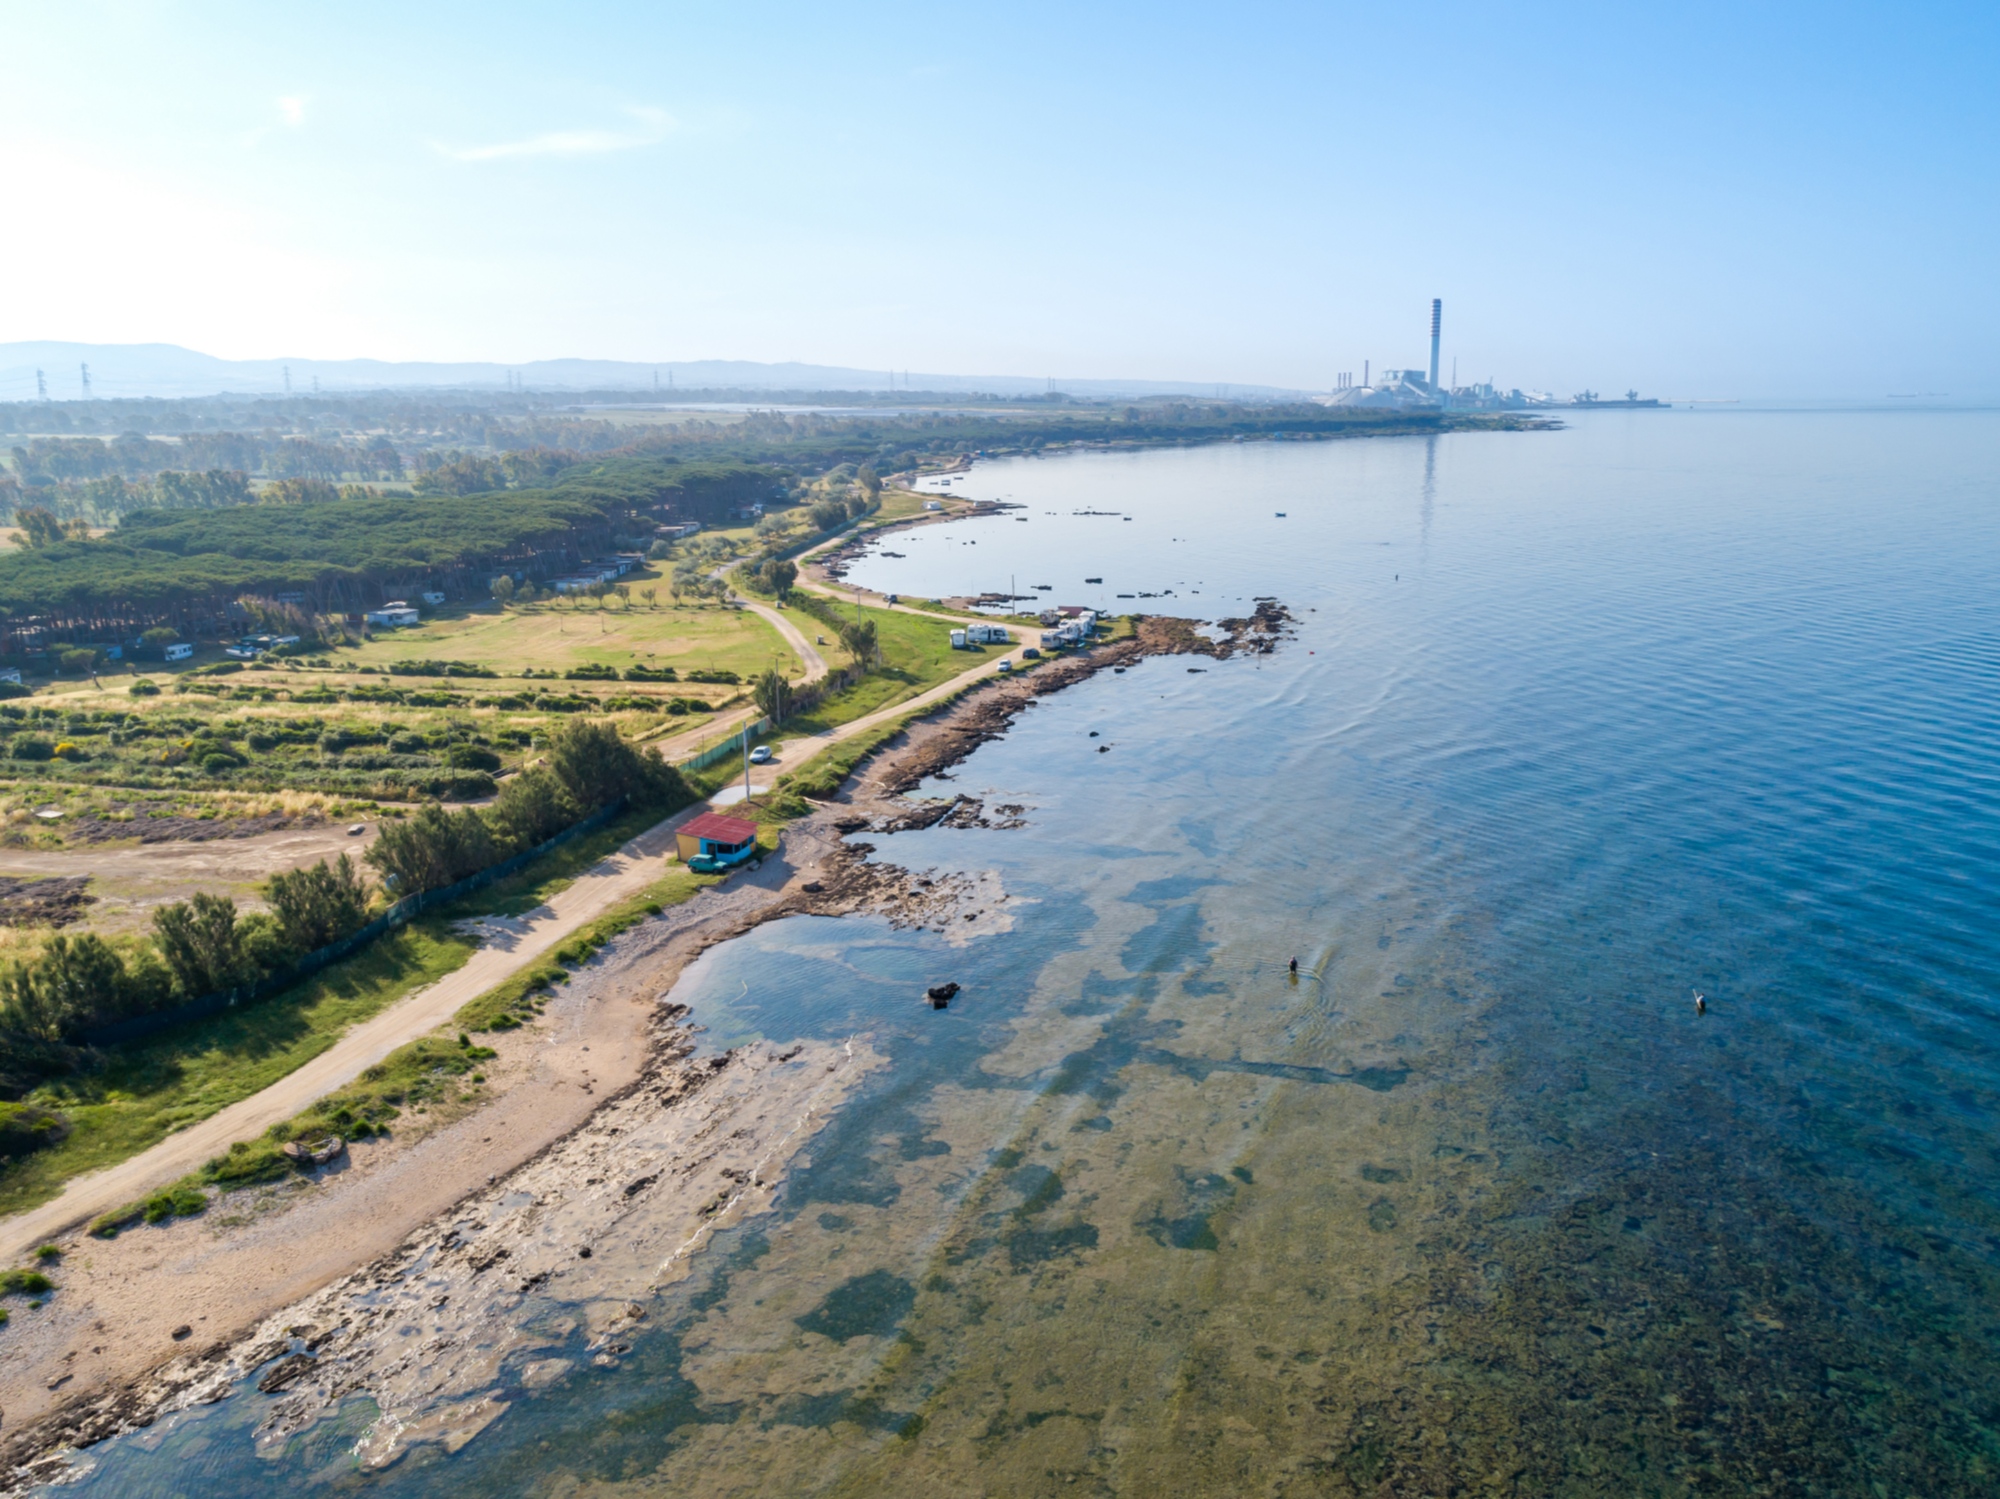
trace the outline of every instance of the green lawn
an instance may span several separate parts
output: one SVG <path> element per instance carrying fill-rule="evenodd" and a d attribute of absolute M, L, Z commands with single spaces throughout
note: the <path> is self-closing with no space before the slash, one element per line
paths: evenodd
<path fill-rule="evenodd" d="M 650 606 L 635 596 L 627 608 L 600 608 L 595 602 L 547 604 L 503 611 L 492 605 L 449 612 L 411 629 L 380 632 L 369 645 L 339 653 L 342 667 L 414 659 L 460 660 L 486 666 L 510 677 L 528 667 L 560 670 L 587 664 L 673 666 L 682 673 L 702 669 L 731 670 L 748 679 L 778 662 L 789 674 L 802 670 L 798 658 L 770 626 L 752 612 L 713 605 L 669 604 L 662 581 L 639 578 L 632 587 L 659 589 L 658 599 Z"/>
<path fill-rule="evenodd" d="M 112 1051 L 101 1072 L 63 1078 L 30 1096 L 31 1101 L 58 1108 L 72 1120 L 72 1132 L 58 1145 L 0 1169 L 0 1214 L 22 1211 L 55 1196 L 67 1178 L 124 1160 L 174 1132 L 255 1093 L 331 1047 L 349 1028 L 459 967 L 472 955 L 473 944 L 451 933 L 443 918 L 414 922 L 301 985 L 259 1003 L 180 1027 Z"/>
<path fill-rule="evenodd" d="M 883 664 L 852 687 L 822 702 L 815 710 L 788 721 L 786 730 L 799 734 L 820 733 L 920 693 L 1006 651 L 999 645 L 956 651 L 950 645 L 951 626 L 948 622 L 893 610 L 876 609 L 822 598 L 832 613 L 843 619 L 863 618 L 875 622 Z M 815 626 L 832 641 L 835 627 L 799 610 L 800 629 Z M 828 661 L 843 665 L 847 659 L 837 646 L 827 649 Z"/>

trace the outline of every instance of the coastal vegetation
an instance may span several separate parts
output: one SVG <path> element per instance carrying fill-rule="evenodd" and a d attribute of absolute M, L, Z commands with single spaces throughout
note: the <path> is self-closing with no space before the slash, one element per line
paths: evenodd
<path fill-rule="evenodd" d="M 627 818 L 650 824 L 691 801 L 692 793 L 674 768 L 628 744 L 610 725 L 579 721 L 562 725 L 542 762 L 513 777 L 490 808 L 448 814 L 433 805 L 386 827 L 365 857 L 382 879 L 374 891 L 347 857 L 276 876 L 265 887 L 270 911 L 242 914 L 228 898 L 203 892 L 156 910 L 150 935 L 119 941 L 58 933 L 0 966 L 0 1093 L 12 1100 L 1 1123 L 0 1212 L 44 1195 L 68 1175 L 143 1148 L 180 1123 L 204 1117 L 311 1059 L 350 1025 L 461 963 L 472 949 L 437 918 L 390 930 L 355 955 L 260 1002 L 260 990 L 281 982 L 304 957 L 359 932 L 389 899 L 441 889 L 547 840 L 600 808 L 625 807 Z M 182 1024 L 126 1040 L 93 1040 L 93 1032 L 233 990 L 247 1001 L 214 1014 L 194 1008 Z M 497 888 L 485 907 L 535 899 L 570 875 L 546 868 Z M 600 843 L 570 853 L 565 868 L 605 852 Z"/>

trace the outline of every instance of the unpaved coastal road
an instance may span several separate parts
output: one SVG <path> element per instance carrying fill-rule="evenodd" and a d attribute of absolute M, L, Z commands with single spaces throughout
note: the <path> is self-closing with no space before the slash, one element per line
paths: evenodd
<path fill-rule="evenodd" d="M 294 1115 L 399 1047 L 447 1023 L 459 1007 L 496 985 L 659 877 L 659 861 L 671 847 L 674 828 L 707 808 L 699 804 L 655 826 L 595 866 L 543 906 L 521 918 L 486 923 L 489 935 L 466 965 L 352 1030 L 330 1049 L 279 1081 L 115 1166 L 70 1181 L 56 1199 L 0 1222 L 0 1259 L 16 1258 L 56 1234 L 130 1203 L 202 1165 L 237 1140 L 250 1138 Z M 785 746 L 784 769 L 793 769 L 830 746 L 941 701 L 999 670 L 999 658 L 983 661 L 935 688 L 817 736 L 791 741 Z"/>
<path fill-rule="evenodd" d="M 13 1259 L 64 1230 L 121 1207 L 195 1169 L 239 1140 L 247 1139 L 294 1115 L 401 1046 L 448 1022 L 457 1009 L 564 941 L 569 935 L 656 880 L 674 828 L 703 809 L 697 805 L 655 826 L 588 870 L 546 904 L 520 918 L 485 920 L 486 939 L 464 966 L 350 1031 L 329 1049 L 277 1082 L 115 1165 L 71 1180 L 54 1200 L 0 1221 L 0 1260 Z"/>

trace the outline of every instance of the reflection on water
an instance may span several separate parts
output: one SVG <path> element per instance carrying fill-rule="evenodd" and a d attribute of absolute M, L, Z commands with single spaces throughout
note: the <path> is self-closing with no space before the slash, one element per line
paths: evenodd
<path fill-rule="evenodd" d="M 620 1370 L 583 1372 L 528 1394 L 471 1446 L 361 1479 L 343 1454 L 369 1412 L 311 1433 L 273 1467 L 249 1454 L 256 1394 L 106 1451 L 86 1493 L 266 1493 L 276 1478 L 415 1493 L 936 1494 L 1988 1494 L 1996 1485 L 1995 975 L 1995 742 L 2000 664 L 1990 591 L 2000 536 L 1982 473 L 1997 423 L 1981 415 L 1670 415 L 1592 416 L 1564 434 L 1229 448 L 990 465 L 965 487 L 1023 501 L 1032 523 L 949 528 L 912 533 L 857 576 L 906 593 L 980 590 L 994 566 L 1204 589 L 1197 613 L 1276 592 L 1305 622 L 1284 654 L 1191 674 L 1160 661 L 1050 699 L 961 769 L 955 786 L 1029 804 L 1022 831 L 934 830 L 879 839 L 879 859 L 1001 874 L 1014 928 L 966 943 L 867 921 L 786 920 L 709 953 L 680 984 L 714 1043 L 865 1031 L 893 1062 L 815 1141 L 772 1214 L 719 1237 L 701 1274 L 666 1294 Z M 941 978 L 965 985 L 947 1012 L 919 1000 Z"/>

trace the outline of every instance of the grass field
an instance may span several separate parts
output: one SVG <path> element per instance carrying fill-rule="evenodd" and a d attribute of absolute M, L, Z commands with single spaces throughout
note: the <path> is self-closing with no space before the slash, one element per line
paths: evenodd
<path fill-rule="evenodd" d="M 503 611 L 494 606 L 451 612 L 415 628 L 380 633 L 367 645 L 335 653 L 341 667 L 425 659 L 458 660 L 489 667 L 505 675 L 519 675 L 524 668 L 561 671 L 578 665 L 601 664 L 623 669 L 638 664 L 675 667 L 683 676 L 690 670 L 722 669 L 750 679 L 776 662 L 791 676 L 803 670 L 796 655 L 764 620 L 747 611 L 723 607 L 667 604 L 664 585 L 649 580 L 634 586 L 661 588 L 661 601 L 653 608 L 635 598 L 627 609 L 547 604 Z"/>
<path fill-rule="evenodd" d="M 827 699 L 811 712 L 787 721 L 786 730 L 798 734 L 814 734 L 833 728 L 924 691 L 1004 651 L 1000 646 L 962 650 L 951 649 L 949 622 L 892 610 L 877 609 L 821 598 L 822 605 L 840 619 L 867 619 L 875 624 L 883 663 L 853 686 Z M 801 630 L 817 625 L 819 633 L 835 641 L 835 628 L 799 610 Z M 850 660 L 836 644 L 825 648 L 830 662 L 845 666 Z"/>
<path fill-rule="evenodd" d="M 69 1177 L 124 1160 L 183 1126 L 203 1119 L 279 1080 L 333 1045 L 346 1030 L 460 966 L 474 949 L 440 918 L 410 924 L 304 984 L 260 1003 L 181 1026 L 143 1042 L 112 1049 L 102 1070 L 61 1080 L 32 1094 L 32 1101 L 60 1109 L 72 1122 L 72 1132 L 60 1144 L 0 1169 L 0 1214 L 18 1212 L 53 1197 Z"/>

